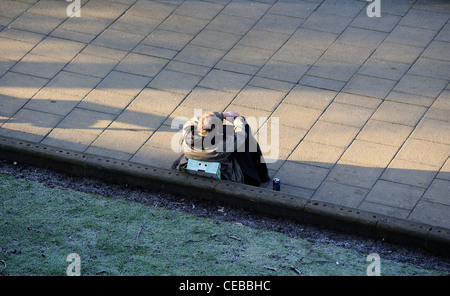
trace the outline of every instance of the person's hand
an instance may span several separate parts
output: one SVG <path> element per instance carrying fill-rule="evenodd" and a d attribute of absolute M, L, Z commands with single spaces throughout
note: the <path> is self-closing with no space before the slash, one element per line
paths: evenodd
<path fill-rule="evenodd" d="M 230 117 L 235 118 L 240 116 L 239 113 L 230 111 L 226 112 L 224 112 L 222 113 L 224 118 L 228 118 Z"/>

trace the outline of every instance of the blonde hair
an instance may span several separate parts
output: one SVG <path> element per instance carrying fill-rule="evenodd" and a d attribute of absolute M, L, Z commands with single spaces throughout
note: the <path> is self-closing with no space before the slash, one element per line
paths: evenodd
<path fill-rule="evenodd" d="M 216 128 L 217 120 L 219 119 L 214 112 L 205 112 L 199 120 L 199 124 L 197 128 L 199 132 L 203 137 Z"/>

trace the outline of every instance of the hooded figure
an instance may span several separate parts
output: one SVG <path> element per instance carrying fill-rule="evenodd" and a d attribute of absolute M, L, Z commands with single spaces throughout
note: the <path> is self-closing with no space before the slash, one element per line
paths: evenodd
<path fill-rule="evenodd" d="M 188 159 L 221 163 L 221 171 L 222 179 L 252 185 L 258 186 L 262 183 L 269 181 L 268 171 L 259 146 L 252 134 L 249 126 L 244 117 L 235 112 L 207 112 L 201 117 L 191 118 L 183 127 L 183 135 L 181 140 L 181 144 L 184 152 L 174 163 L 172 167 L 181 170 L 186 167 Z"/>

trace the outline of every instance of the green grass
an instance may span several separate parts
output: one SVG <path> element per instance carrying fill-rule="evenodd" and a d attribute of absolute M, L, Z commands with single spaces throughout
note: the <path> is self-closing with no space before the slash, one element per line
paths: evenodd
<path fill-rule="evenodd" d="M 0 259 L 8 265 L 1 275 L 65 275 L 69 262 L 65 262 L 68 254 L 79 253 L 81 260 L 81 275 L 281 275 L 299 275 L 290 267 L 295 266 L 303 275 L 365 275 L 368 264 L 366 260 L 367 255 L 351 250 L 289 237 L 280 233 L 253 228 L 233 223 L 223 222 L 166 209 L 148 206 L 138 203 L 60 188 L 50 188 L 39 183 L 0 174 Z M 439 275 L 447 273 L 436 270 L 429 270 L 381 258 L 381 275 Z"/>

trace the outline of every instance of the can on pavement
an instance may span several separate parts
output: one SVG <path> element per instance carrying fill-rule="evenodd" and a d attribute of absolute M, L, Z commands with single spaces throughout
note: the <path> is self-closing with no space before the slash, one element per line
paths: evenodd
<path fill-rule="evenodd" d="M 278 178 L 274 178 L 273 181 L 273 190 L 278 191 L 280 191 L 280 179 Z"/>

